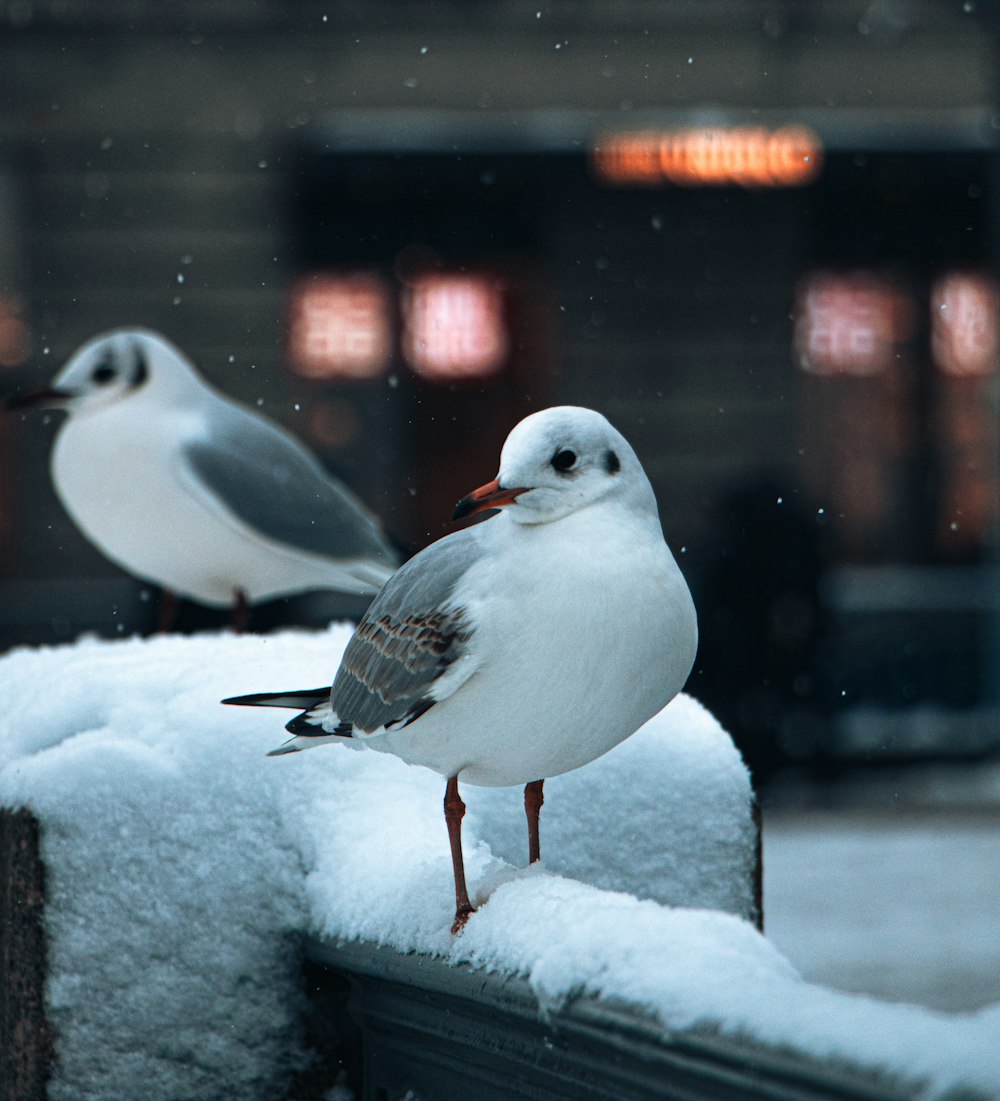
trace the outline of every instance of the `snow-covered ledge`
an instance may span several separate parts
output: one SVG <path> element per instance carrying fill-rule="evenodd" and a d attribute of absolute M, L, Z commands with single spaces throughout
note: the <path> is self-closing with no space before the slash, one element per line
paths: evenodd
<path fill-rule="evenodd" d="M 764 1045 L 747 1035 L 721 1033 L 710 1021 L 675 1030 L 667 1028 L 645 1006 L 582 992 L 547 1005 L 524 977 L 505 971 L 487 971 L 467 965 L 446 965 L 434 958 L 356 942 L 310 941 L 306 951 L 317 968 L 309 976 L 315 995 L 317 1033 L 330 1067 L 349 1066 L 355 1080 L 364 1082 L 365 1099 L 467 1097 L 482 1101 L 514 1101 L 543 1098 L 601 1101 L 625 1097 L 637 1101 L 743 1101 L 915 1101 L 921 1094 L 914 1084 L 882 1070 L 812 1056 L 800 1050 Z M 360 1045 L 361 1065 L 350 1065 Z M 343 980 L 351 986 L 349 999 L 344 998 Z"/>
<path fill-rule="evenodd" d="M 282 739 L 276 712 L 223 708 L 220 697 L 273 687 L 310 686 L 330 679 L 349 631 L 338 626 L 322 633 L 81 642 L 63 648 L 17 651 L 0 659 L 0 808 L 29 808 L 41 824 L 41 853 L 47 872 L 45 922 L 48 956 L 45 1008 L 56 1054 L 49 1098 L 281 1098 L 309 1061 L 301 967 L 307 936 L 314 955 L 353 941 L 351 974 L 362 974 L 358 958 L 400 957 L 442 975 L 503 975 L 527 991 L 541 1014 L 560 1014 L 581 994 L 601 1007 L 622 1006 L 665 1036 L 712 1035 L 880 1074 L 941 1092 L 954 1085 L 977 1088 L 984 1097 L 1000 1079 L 1000 1009 L 957 1018 L 838 994 L 806 985 L 753 926 L 755 834 L 748 777 L 728 738 L 698 703 L 682 697 L 631 739 L 593 765 L 547 783 L 542 825 L 543 865 L 526 870 L 520 792 L 467 788 L 466 867 L 479 910 L 459 937 L 451 938 L 452 888 L 439 778 L 383 755 L 336 747 L 276 760 L 263 755 Z"/>

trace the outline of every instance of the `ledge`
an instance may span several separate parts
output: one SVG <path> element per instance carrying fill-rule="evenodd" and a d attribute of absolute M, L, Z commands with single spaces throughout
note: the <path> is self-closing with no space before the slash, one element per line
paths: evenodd
<path fill-rule="evenodd" d="M 492 974 L 425 956 L 401 954 L 387 947 L 310 939 L 305 952 L 316 968 L 313 977 L 320 991 L 350 983 L 349 1013 L 361 1030 L 363 1054 L 362 1087 L 358 1096 L 374 1101 L 407 1097 L 424 1099 L 466 1096 L 489 1101 L 516 1101 L 547 1098 L 581 1101 L 676 1099 L 703 1101 L 908 1101 L 920 1095 L 920 1089 L 861 1068 L 822 1062 L 706 1030 L 670 1031 L 632 1007 L 580 996 L 561 1008 L 544 1014 L 527 981 L 519 976 Z"/>

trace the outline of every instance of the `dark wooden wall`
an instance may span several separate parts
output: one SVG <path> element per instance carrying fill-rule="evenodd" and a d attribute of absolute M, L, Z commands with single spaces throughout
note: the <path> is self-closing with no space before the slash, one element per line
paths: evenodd
<path fill-rule="evenodd" d="M 0 295 L 20 296 L 34 337 L 31 363 L 4 372 L 3 387 L 47 378 L 80 341 L 109 326 L 141 323 L 161 330 L 194 357 L 214 382 L 303 432 L 301 399 L 317 393 L 292 384 L 282 362 L 286 301 L 304 246 L 299 210 L 302 148 L 336 132 L 357 111 L 461 112 L 490 122 L 523 112 L 629 123 L 651 113 L 666 123 L 725 115 L 784 122 L 790 113 L 820 125 L 834 145 L 899 139 L 904 134 L 975 136 L 991 96 L 991 42 L 975 16 L 928 1 L 911 6 L 902 25 L 861 0 L 827 0 L 806 6 L 779 0 L 607 4 L 447 3 L 430 7 L 384 2 L 321 6 L 294 1 L 156 4 L 148 0 L 64 0 L 60 5 L 2 0 L 0 46 Z M 580 178 L 566 194 L 541 187 L 545 232 L 540 264 L 553 339 L 551 399 L 602 407 L 633 440 L 655 481 L 669 536 L 697 573 L 721 494 L 763 470 L 791 476 L 794 386 L 788 350 L 790 297 L 803 243 L 803 200 L 798 193 L 603 192 Z M 22 618 L 43 605 L 55 579 L 76 587 L 57 631 L 49 608 L 4 634 L 34 641 L 71 637 L 81 626 L 110 632 L 143 619 L 134 588 L 85 543 L 62 512 L 48 485 L 47 457 L 54 426 L 5 419 L 0 447 L 0 585 Z M 368 484 L 356 454 L 323 456 L 390 512 L 386 471 Z M 385 148 L 376 115 L 359 129 Z"/>

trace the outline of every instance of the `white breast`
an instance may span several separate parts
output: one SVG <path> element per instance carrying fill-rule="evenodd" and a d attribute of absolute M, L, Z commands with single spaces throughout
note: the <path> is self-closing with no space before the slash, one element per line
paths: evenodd
<path fill-rule="evenodd" d="M 525 529 L 493 519 L 500 545 L 466 575 L 455 594 L 455 602 L 467 607 L 475 625 L 476 671 L 457 691 L 402 731 L 369 740 L 368 744 L 476 785 L 493 786 L 520 784 L 569 771 L 589 762 L 632 734 L 681 690 L 693 663 L 697 636 L 694 608 L 686 584 L 662 539 L 624 525 L 614 509 L 592 509 L 558 522 Z"/>

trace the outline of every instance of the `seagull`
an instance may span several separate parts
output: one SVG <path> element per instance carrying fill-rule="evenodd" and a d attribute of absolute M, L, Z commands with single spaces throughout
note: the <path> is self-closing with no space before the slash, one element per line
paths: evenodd
<path fill-rule="evenodd" d="M 54 407 L 69 413 L 56 438 L 51 459 L 52 478 L 61 503 L 86 537 L 109 559 L 127 572 L 167 590 L 170 608 L 175 594 L 211 607 L 233 607 L 235 626 L 246 616 L 247 604 L 315 589 L 374 596 L 394 570 L 398 560 L 371 513 L 287 430 L 211 387 L 177 348 L 153 331 L 128 327 L 97 336 L 76 351 L 50 385 L 8 398 L 7 408 Z"/>
<path fill-rule="evenodd" d="M 444 807 L 455 877 L 456 910 L 452 933 L 459 933 L 474 910 L 467 891 L 461 845 L 461 823 L 465 808 L 457 785 L 524 786 L 530 864 L 540 859 L 539 822 L 544 780 L 587 764 L 635 732 L 681 690 L 693 665 L 697 643 L 696 613 L 688 587 L 663 536 L 653 490 L 633 449 L 603 415 L 588 409 L 563 405 L 532 414 L 515 426 L 502 448 L 498 477 L 462 498 L 454 512 L 455 520 L 498 508 L 492 517 L 431 544 L 398 569 L 369 607 L 346 648 L 331 688 L 239 696 L 222 701 L 229 704 L 296 708 L 302 712 L 285 727 L 293 736 L 273 756 L 352 739 L 446 777 Z"/>

